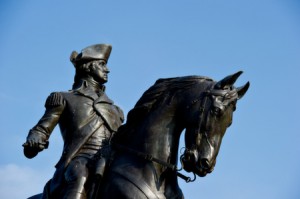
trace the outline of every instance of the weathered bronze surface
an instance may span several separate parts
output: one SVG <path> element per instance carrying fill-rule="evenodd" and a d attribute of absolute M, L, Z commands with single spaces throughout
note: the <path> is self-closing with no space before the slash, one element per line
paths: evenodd
<path fill-rule="evenodd" d="M 46 185 L 44 191 L 44 198 L 90 198 L 91 191 L 96 177 L 101 177 L 105 168 L 109 150 L 109 143 L 113 134 L 123 122 L 123 113 L 121 109 L 112 103 L 114 102 L 105 94 L 105 87 L 103 84 L 107 82 L 109 70 L 106 65 L 112 48 L 110 45 L 102 44 L 98 44 L 83 49 L 81 53 L 72 52 L 70 59 L 75 67 L 76 73 L 72 91 L 51 93 L 45 104 L 46 109 L 45 113 L 36 126 L 31 129 L 24 144 L 24 153 L 26 157 L 31 158 L 35 157 L 40 151 L 47 148 L 48 144 L 48 140 L 54 127 L 58 124 L 64 141 L 64 146 L 61 158 L 56 165 L 56 171 L 53 177 Z M 35 197 L 40 199 L 41 195 Z"/>
<path fill-rule="evenodd" d="M 109 168 L 101 187 L 98 198 L 110 199 L 114 198 L 131 199 L 129 198 L 182 199 L 183 195 L 178 185 L 177 176 L 181 177 L 188 181 L 194 181 L 195 179 L 190 179 L 179 173 L 177 167 L 179 139 L 182 131 L 185 129 L 185 150 L 183 154 L 180 158 L 183 169 L 196 175 L 203 176 L 213 171 L 222 140 L 226 130 L 232 124 L 232 116 L 236 106 L 237 100 L 242 98 L 250 86 L 249 82 L 243 86 L 238 88 L 232 86 L 242 72 L 238 72 L 217 82 L 207 77 L 193 76 L 174 78 L 160 79 L 144 93 L 133 109 L 129 112 L 126 124 L 120 127 L 112 143 L 116 153 L 113 161 Z"/>
<path fill-rule="evenodd" d="M 45 104 L 46 112 L 37 125 L 30 130 L 24 148 L 25 157 L 32 158 L 48 146 L 48 139 L 55 125 L 59 124 L 64 141 L 64 147 L 62 156 L 56 166 L 57 169 L 52 179 L 45 185 L 44 192 L 31 198 L 70 198 L 133 199 L 179 199 L 183 198 L 183 194 L 178 185 L 177 177 L 181 177 L 188 182 L 194 181 L 196 176 L 204 176 L 213 171 L 222 140 L 227 128 L 231 125 L 233 113 L 236 108 L 237 101 L 242 98 L 249 88 L 249 82 L 243 86 L 237 88 L 233 85 L 242 72 L 238 72 L 219 81 L 215 81 L 207 77 L 195 76 L 190 76 L 162 79 L 157 80 L 155 84 L 147 90 L 128 114 L 126 124 L 121 126 L 123 119 L 123 113 L 105 94 L 103 85 L 107 80 L 108 71 L 106 64 L 112 47 L 104 44 L 87 47 L 79 54 L 74 51 L 71 55 L 71 60 L 77 70 L 72 91 L 51 93 Z M 179 139 L 185 129 L 185 152 L 178 157 Z M 184 170 L 195 175 L 193 179 L 187 177 L 180 173 L 177 167 L 178 159 L 179 159 Z"/>

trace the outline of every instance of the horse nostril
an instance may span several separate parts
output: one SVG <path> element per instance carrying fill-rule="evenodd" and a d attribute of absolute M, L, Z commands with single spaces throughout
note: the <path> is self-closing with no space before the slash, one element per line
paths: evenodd
<path fill-rule="evenodd" d="M 200 160 L 200 164 L 203 169 L 209 169 L 210 168 L 210 164 L 208 160 L 209 159 L 204 158 Z"/>

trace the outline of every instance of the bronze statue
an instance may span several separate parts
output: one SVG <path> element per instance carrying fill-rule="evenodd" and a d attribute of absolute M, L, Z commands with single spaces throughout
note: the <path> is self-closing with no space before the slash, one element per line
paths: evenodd
<path fill-rule="evenodd" d="M 236 106 L 237 100 L 242 98 L 248 89 L 249 82 L 243 86 L 238 88 L 232 86 L 242 72 L 238 72 L 223 79 L 223 80 L 216 82 L 209 78 L 197 76 L 191 76 L 175 78 L 161 79 L 146 91 L 128 115 L 126 124 L 121 126 L 112 141 L 112 145 L 116 153 L 113 161 L 104 177 L 103 183 L 100 187 L 98 198 L 105 199 L 130 199 L 134 198 L 139 199 L 180 199 L 184 198 L 181 190 L 178 185 L 177 176 L 184 178 L 187 182 L 195 180 L 196 176 L 204 176 L 213 171 L 222 140 L 226 130 L 232 124 L 232 116 Z M 194 179 L 189 178 L 180 173 L 177 167 L 179 138 L 185 128 L 185 150 L 180 158 L 182 166 L 186 171 L 194 173 Z"/>
<path fill-rule="evenodd" d="M 53 129 L 58 123 L 64 140 L 64 146 L 62 156 L 56 166 L 56 171 L 53 177 L 45 186 L 43 193 L 30 197 L 30 199 L 98 199 L 181 199 L 185 197 L 178 185 L 177 176 L 189 182 L 195 181 L 196 176 L 205 176 L 213 171 L 222 140 L 227 128 L 231 125 L 233 113 L 236 108 L 237 101 L 242 98 L 249 88 L 249 81 L 244 86 L 236 88 L 233 84 L 243 72 L 238 72 L 219 81 L 215 81 L 208 77 L 194 76 L 160 79 L 143 94 L 134 107 L 128 114 L 126 123 L 121 126 L 124 118 L 122 110 L 117 106 L 106 96 L 104 84 L 107 80 L 108 69 L 106 65 L 111 51 L 111 45 L 99 44 L 82 49 L 81 53 L 73 52 L 70 58 L 76 69 L 76 73 L 73 88 L 67 92 L 57 92 L 50 94 L 45 104 L 46 109 L 45 113 L 36 126 L 31 129 L 24 144 L 24 153 L 27 158 L 34 158 L 39 152 L 48 147 L 48 140 Z M 180 134 L 185 130 L 185 151 L 179 158 L 183 169 L 194 174 L 193 179 L 180 173 L 177 167 Z"/>
<path fill-rule="evenodd" d="M 65 92 L 55 92 L 50 94 L 45 103 L 45 113 L 36 126 L 31 129 L 24 145 L 24 153 L 26 157 L 31 158 L 35 157 L 39 152 L 48 147 L 48 140 L 54 127 L 59 124 L 64 143 L 63 153 L 60 160 L 56 165 L 56 171 L 53 177 L 45 186 L 43 195 L 34 196 L 33 198 L 77 199 L 90 198 L 92 193 L 94 180 L 95 176 L 102 176 L 107 163 L 109 160 L 109 147 L 110 139 L 122 123 L 124 118 L 122 110 L 112 102 L 105 93 L 105 87 L 103 84 L 107 82 L 109 70 L 106 65 L 112 49 L 111 45 L 101 44 L 96 44 L 83 49 L 79 55 L 76 51 L 72 52 L 70 59 L 76 69 L 76 73 L 72 90 Z"/>

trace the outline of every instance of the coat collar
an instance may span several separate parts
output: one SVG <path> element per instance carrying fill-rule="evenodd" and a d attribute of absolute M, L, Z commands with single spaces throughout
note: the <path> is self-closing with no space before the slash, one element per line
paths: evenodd
<path fill-rule="evenodd" d="M 103 85 L 103 89 L 99 91 L 101 92 L 96 93 L 94 88 L 85 80 L 83 80 L 81 84 L 78 88 L 71 90 L 75 93 L 82 95 L 91 99 L 96 102 L 93 103 L 106 103 L 113 104 L 113 102 L 104 92 L 105 87 Z"/>

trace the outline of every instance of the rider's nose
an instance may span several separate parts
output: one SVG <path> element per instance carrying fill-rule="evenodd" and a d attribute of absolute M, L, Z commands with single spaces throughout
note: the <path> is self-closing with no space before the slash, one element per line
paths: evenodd
<path fill-rule="evenodd" d="M 106 65 L 105 70 L 108 74 L 110 71 L 108 67 Z"/>

